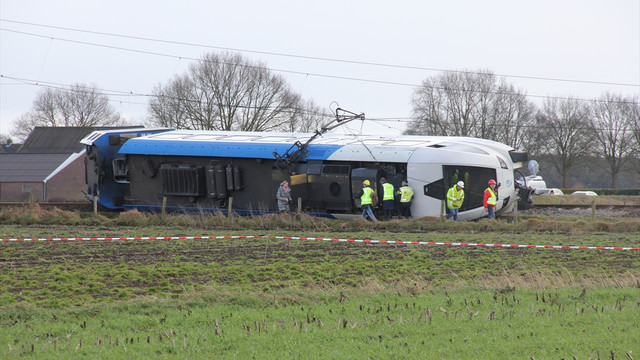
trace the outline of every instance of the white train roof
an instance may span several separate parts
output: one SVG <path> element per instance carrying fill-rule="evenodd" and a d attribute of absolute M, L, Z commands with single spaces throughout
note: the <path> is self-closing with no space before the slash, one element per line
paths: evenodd
<path fill-rule="evenodd" d="M 120 151 L 121 154 L 165 155 L 187 156 L 234 157 L 274 159 L 274 153 L 283 155 L 297 142 L 304 143 L 315 134 L 309 133 L 246 132 L 187 130 L 172 130 L 133 138 L 124 143 Z M 508 159 L 508 152 L 514 149 L 504 144 L 489 140 L 465 137 L 427 136 L 395 135 L 386 136 L 374 135 L 359 135 L 326 133 L 316 138 L 308 146 L 309 155 L 305 160 L 372 161 L 406 162 L 417 149 L 438 149 L 480 155 L 500 154 Z"/>

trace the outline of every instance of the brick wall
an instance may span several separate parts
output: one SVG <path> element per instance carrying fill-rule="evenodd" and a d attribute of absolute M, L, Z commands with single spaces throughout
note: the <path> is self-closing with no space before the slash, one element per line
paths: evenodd
<path fill-rule="evenodd" d="M 47 201 L 52 202 L 70 202 L 85 201 L 85 196 L 81 191 L 86 191 L 87 187 L 85 183 L 85 173 L 84 156 L 78 158 L 66 167 L 47 182 Z"/>
<path fill-rule="evenodd" d="M 0 201 L 5 202 L 29 202 L 31 194 L 33 194 L 35 202 L 43 202 L 43 183 L 0 183 Z M 31 187 L 31 192 L 27 192 L 23 191 L 23 185 L 27 185 Z"/>

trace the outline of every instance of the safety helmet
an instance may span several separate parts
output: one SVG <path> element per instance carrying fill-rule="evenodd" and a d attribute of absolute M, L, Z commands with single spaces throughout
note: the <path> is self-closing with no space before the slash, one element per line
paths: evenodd
<path fill-rule="evenodd" d="M 458 181 L 456 185 L 462 188 L 464 188 L 464 182 L 462 181 Z"/>
<path fill-rule="evenodd" d="M 489 184 L 494 184 L 495 186 L 496 183 L 494 179 L 490 179 L 488 183 Z"/>
<path fill-rule="evenodd" d="M 364 180 L 363 183 L 364 186 L 368 186 L 370 185 L 370 181 L 368 180 Z"/>

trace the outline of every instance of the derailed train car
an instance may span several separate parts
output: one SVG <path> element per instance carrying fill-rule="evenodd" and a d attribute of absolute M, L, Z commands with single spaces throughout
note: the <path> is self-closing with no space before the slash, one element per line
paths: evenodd
<path fill-rule="evenodd" d="M 440 216 L 447 189 L 461 179 L 465 184 L 465 200 L 459 214 L 459 219 L 470 220 L 484 216 L 482 202 L 488 179 L 495 179 L 500 185 L 496 214 L 508 213 L 531 197 L 528 190 L 521 187 L 517 181 L 519 171 L 528 159 L 527 154 L 500 143 L 482 139 L 461 137 L 413 136 L 374 136 L 327 134 L 315 138 L 317 134 L 260 132 L 223 132 L 162 129 L 125 129 L 94 132 L 82 140 L 87 152 L 86 160 L 87 198 L 111 209 L 161 210 L 164 205 L 167 210 L 232 211 L 243 214 L 277 212 L 276 191 L 282 180 L 289 180 L 294 201 L 293 208 L 315 215 L 337 218 L 359 216 L 359 193 L 366 178 L 377 188 L 383 176 L 398 189 L 406 178 L 415 193 L 411 208 L 413 217 Z"/>

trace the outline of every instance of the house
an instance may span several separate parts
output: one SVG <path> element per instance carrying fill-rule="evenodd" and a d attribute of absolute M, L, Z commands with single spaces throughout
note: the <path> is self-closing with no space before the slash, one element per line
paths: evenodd
<path fill-rule="evenodd" d="M 75 202 L 84 200 L 84 196 L 81 191 L 86 188 L 84 174 L 84 149 L 79 153 L 0 153 L 0 202 L 27 202 L 32 200 L 36 202 Z"/>
<path fill-rule="evenodd" d="M 86 201 L 84 194 L 86 188 L 84 159 L 85 155 L 84 145 L 80 144 L 81 139 L 95 130 L 104 129 L 104 127 L 36 127 L 17 151 L 0 151 L 0 202 L 81 202 Z"/>

